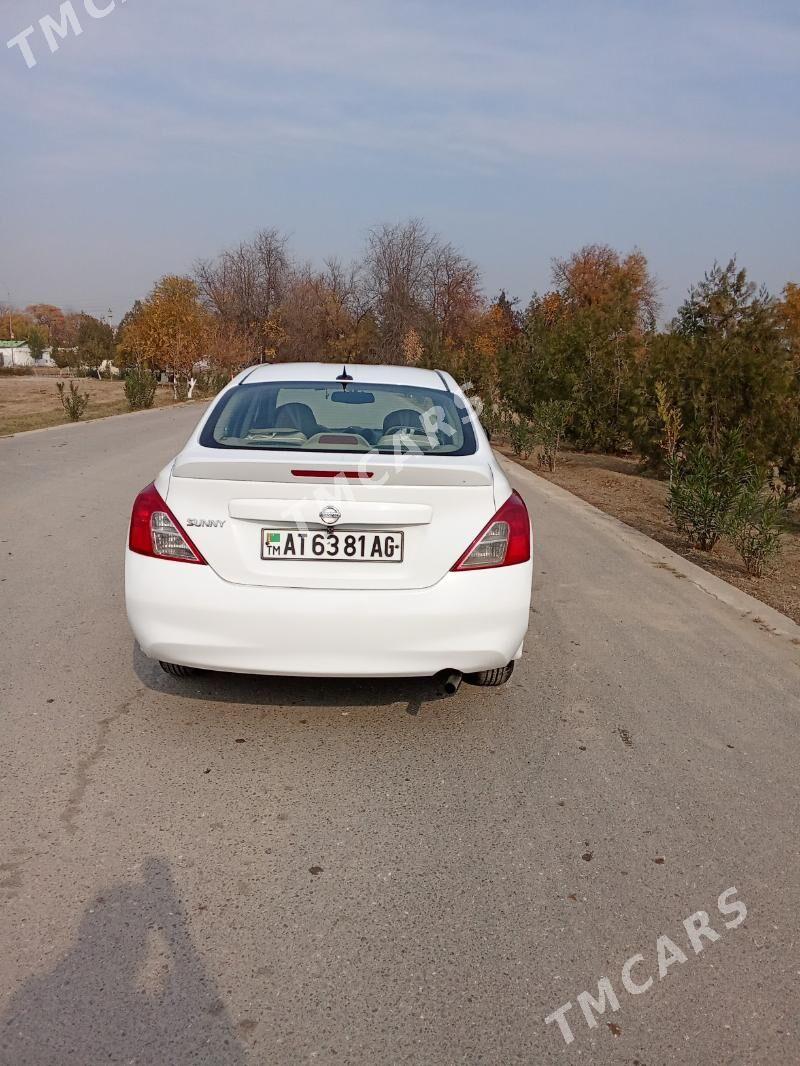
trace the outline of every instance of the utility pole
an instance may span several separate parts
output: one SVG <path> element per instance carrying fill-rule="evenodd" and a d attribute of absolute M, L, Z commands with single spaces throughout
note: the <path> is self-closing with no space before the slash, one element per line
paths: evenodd
<path fill-rule="evenodd" d="M 7 291 L 7 300 L 9 324 L 9 334 L 10 340 L 14 341 L 11 298 L 9 289 Z M 10 350 L 11 356 L 11 366 L 13 367 L 15 364 L 14 350 L 12 346 Z M 1 365 L 5 365 L 5 356 L 3 358 Z"/>

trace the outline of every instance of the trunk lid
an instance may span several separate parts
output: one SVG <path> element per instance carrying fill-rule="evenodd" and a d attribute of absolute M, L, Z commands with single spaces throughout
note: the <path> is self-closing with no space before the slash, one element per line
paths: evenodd
<path fill-rule="evenodd" d="M 245 451 L 217 456 L 206 449 L 188 449 L 174 462 L 166 501 L 211 566 L 224 579 L 232 583 L 258 586 L 372 590 L 425 588 L 440 581 L 496 510 L 492 469 L 476 455 L 463 457 L 418 455 L 349 455 L 281 456 Z M 261 559 L 261 529 L 291 529 L 307 527 L 310 533 L 326 529 L 319 512 L 330 503 L 342 513 L 335 531 L 396 530 L 404 534 L 403 562 Z"/>

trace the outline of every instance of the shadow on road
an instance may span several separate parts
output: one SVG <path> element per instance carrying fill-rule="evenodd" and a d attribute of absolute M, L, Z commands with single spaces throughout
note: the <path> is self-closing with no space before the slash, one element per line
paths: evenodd
<path fill-rule="evenodd" d="M 176 679 L 164 673 L 157 662 L 148 659 L 134 641 L 133 648 L 133 668 L 140 681 L 149 689 L 166 694 L 197 700 L 267 707 L 331 708 L 384 707 L 405 703 L 404 712 L 416 716 L 425 704 L 450 699 L 433 678 L 318 678 L 233 674 L 202 671 L 186 679 Z"/>
<path fill-rule="evenodd" d="M 152 857 L 143 864 L 143 879 L 120 884 L 100 893 L 87 907 L 73 947 L 49 974 L 30 978 L 14 996 L 0 1022 L 0 1062 L 5 1066 L 91 1066 L 98 1063 L 185 1064 L 202 1062 L 233 1066 L 249 1061 L 213 980 L 207 973 L 189 935 L 186 917 L 166 860 Z"/>

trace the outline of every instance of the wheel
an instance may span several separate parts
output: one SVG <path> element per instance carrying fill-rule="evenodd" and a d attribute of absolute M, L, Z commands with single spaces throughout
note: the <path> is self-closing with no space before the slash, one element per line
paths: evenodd
<path fill-rule="evenodd" d="M 482 687 L 496 687 L 505 684 L 512 675 L 515 663 L 512 661 L 503 667 L 471 674 L 464 675 L 464 680 L 470 684 Z"/>
<path fill-rule="evenodd" d="M 193 668 L 161 661 L 160 664 L 161 668 L 169 675 L 176 678 L 185 678 L 195 674 L 196 670 Z"/>

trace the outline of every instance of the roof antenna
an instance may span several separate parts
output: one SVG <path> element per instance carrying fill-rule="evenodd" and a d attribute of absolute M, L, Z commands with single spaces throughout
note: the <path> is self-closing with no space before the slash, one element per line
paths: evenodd
<path fill-rule="evenodd" d="M 342 382 L 342 390 L 346 391 L 347 386 L 347 382 L 350 382 L 354 380 L 353 377 L 348 374 L 346 369 L 346 365 L 343 364 L 342 373 L 336 377 L 336 380 Z"/>

